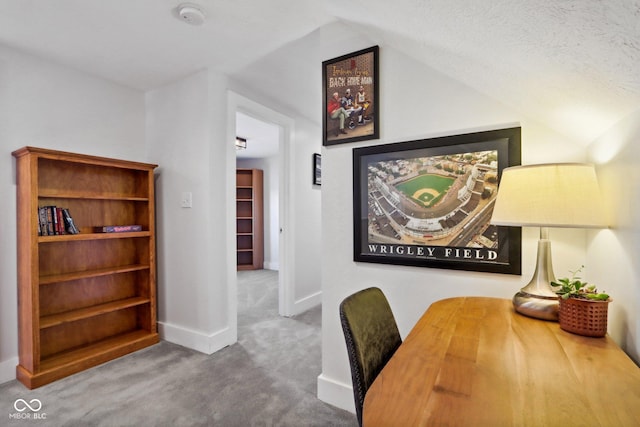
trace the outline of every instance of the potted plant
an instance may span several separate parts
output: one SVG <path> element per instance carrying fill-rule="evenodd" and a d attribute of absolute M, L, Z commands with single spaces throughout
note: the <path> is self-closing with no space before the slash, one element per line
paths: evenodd
<path fill-rule="evenodd" d="M 566 331 L 585 336 L 600 337 L 606 335 L 607 331 L 608 303 L 612 301 L 609 295 L 603 292 L 599 292 L 595 285 L 583 281 L 578 275 L 585 266 L 575 271 L 570 271 L 572 277 L 562 278 L 551 283 L 559 297 L 559 323 L 561 328 Z"/>

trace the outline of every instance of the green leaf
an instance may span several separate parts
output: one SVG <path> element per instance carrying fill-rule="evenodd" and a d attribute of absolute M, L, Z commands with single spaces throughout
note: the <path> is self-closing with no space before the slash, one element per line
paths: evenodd
<path fill-rule="evenodd" d="M 600 293 L 598 294 L 585 294 L 585 296 L 589 299 L 594 300 L 605 301 L 609 299 L 609 295 L 608 294 Z"/>

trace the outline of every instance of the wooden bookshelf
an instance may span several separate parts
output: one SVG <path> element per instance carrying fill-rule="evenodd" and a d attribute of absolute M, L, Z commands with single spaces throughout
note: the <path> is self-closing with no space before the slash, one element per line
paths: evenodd
<path fill-rule="evenodd" d="M 264 260 L 263 211 L 263 171 L 258 169 L 236 169 L 236 211 L 237 233 L 237 270 L 254 270 L 263 268 Z"/>
<path fill-rule="evenodd" d="M 12 153 L 16 160 L 17 171 L 19 364 L 16 370 L 17 379 L 32 389 L 159 342 L 156 324 L 156 278 L 154 188 L 154 165 L 29 147 L 25 147 Z M 43 206 L 56 206 L 68 209 L 81 234 L 38 236 L 38 209 Z M 116 233 L 92 233 L 95 226 L 140 224 L 143 231 Z"/>

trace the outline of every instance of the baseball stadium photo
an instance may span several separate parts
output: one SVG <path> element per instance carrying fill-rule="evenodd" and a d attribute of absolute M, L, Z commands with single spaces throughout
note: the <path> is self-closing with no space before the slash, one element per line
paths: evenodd
<path fill-rule="evenodd" d="M 368 221 L 368 242 L 373 243 L 481 248 L 497 248 L 497 227 L 489 224 L 497 191 L 498 163 L 496 150 L 436 156 L 374 161 L 367 164 Z"/>

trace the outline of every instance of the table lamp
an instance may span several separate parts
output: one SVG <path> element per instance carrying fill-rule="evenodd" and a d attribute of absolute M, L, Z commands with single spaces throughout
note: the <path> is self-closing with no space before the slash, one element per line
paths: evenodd
<path fill-rule="evenodd" d="M 594 166 L 589 164 L 569 163 L 531 165 L 510 167 L 503 170 L 491 221 L 492 224 L 504 226 L 540 226 L 540 237 L 538 242 L 536 267 L 532 279 L 513 298 L 513 304 L 516 311 L 527 316 L 548 320 L 558 320 L 558 298 L 550 284 L 555 278 L 553 271 L 548 227 L 579 228 L 605 228 L 606 224 L 603 206 Z"/>

